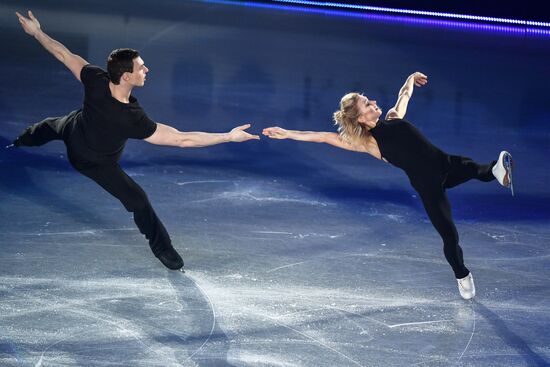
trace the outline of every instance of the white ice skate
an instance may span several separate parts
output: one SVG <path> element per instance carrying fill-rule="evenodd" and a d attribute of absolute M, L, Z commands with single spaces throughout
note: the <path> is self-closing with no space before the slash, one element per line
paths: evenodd
<path fill-rule="evenodd" d="M 492 171 L 493 174 L 501 185 L 511 189 L 512 195 L 514 195 L 513 183 L 512 176 L 513 162 L 512 157 L 510 153 L 506 151 L 502 151 L 499 156 L 497 163 L 493 166 Z"/>
<path fill-rule="evenodd" d="M 467 276 L 461 279 L 457 279 L 459 291 L 462 298 L 467 300 L 472 299 L 475 295 L 475 287 L 472 274 L 471 275 L 471 271 Z"/>

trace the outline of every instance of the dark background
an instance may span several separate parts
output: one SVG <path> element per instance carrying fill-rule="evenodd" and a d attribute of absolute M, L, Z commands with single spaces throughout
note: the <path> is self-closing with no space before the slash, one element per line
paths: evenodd
<path fill-rule="evenodd" d="M 391 0 L 374 0 L 370 1 L 352 0 L 347 1 L 334 1 L 333 3 L 355 4 L 362 5 L 427 11 L 442 12 L 471 15 L 475 15 L 525 20 L 550 21 L 550 13 L 544 9 L 549 6 L 543 1 L 538 2 L 532 1 L 511 2 L 503 1 L 437 1 L 419 0 L 415 1 Z M 268 3 L 282 3 L 277 1 L 262 1 Z"/>

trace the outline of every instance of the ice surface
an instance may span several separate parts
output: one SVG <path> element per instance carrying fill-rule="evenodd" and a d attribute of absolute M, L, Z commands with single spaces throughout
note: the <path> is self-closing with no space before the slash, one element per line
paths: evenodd
<path fill-rule="evenodd" d="M 478 296 L 472 302 L 460 299 L 453 275 L 443 256 L 441 241 L 426 217 L 417 196 L 401 172 L 372 158 L 322 145 L 265 140 L 193 150 L 171 149 L 130 141 L 121 164 L 145 190 L 186 263 L 186 274 L 168 271 L 155 259 L 125 209 L 89 180 L 77 174 L 66 161 L 64 146 L 59 141 L 40 148 L 0 151 L 0 366 L 523 366 L 547 366 L 550 362 L 550 288 L 548 281 L 550 262 L 550 192 L 548 188 L 549 124 L 546 109 L 549 43 L 541 38 L 445 29 L 195 2 L 159 2 L 127 7 L 114 15 L 108 2 L 99 1 L 91 12 L 86 3 L 30 4 L 45 30 L 91 62 L 102 65 L 108 52 L 115 47 L 137 47 L 150 70 L 146 87 L 135 92 L 150 117 L 184 130 L 225 131 L 249 120 L 255 133 L 270 124 L 305 130 L 334 130 L 329 118 L 343 92 L 361 90 L 388 110 L 406 76 L 417 69 L 429 75 L 430 85 L 415 92 L 408 115 L 431 140 L 448 151 L 490 162 L 503 147 L 514 153 L 516 197 L 495 183 L 470 182 L 449 192 L 467 265 L 474 274 Z M 64 114 L 80 105 L 81 88 L 71 75 L 19 29 L 13 10 L 23 11 L 14 0 L 1 5 L 2 43 L 9 52 L 1 58 L 0 95 L 1 144 L 6 145 L 29 124 L 44 117 Z"/>

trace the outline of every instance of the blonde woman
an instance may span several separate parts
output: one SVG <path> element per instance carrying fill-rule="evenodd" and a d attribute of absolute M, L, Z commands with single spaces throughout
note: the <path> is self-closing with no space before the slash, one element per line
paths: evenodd
<path fill-rule="evenodd" d="M 445 190 L 451 188 L 474 178 L 486 182 L 497 179 L 501 185 L 512 188 L 512 157 L 507 151 L 501 152 L 498 160 L 488 164 L 478 164 L 469 158 L 447 154 L 434 145 L 413 125 L 404 119 L 409 101 L 415 86 L 420 87 L 427 84 L 428 78 L 423 73 L 417 72 L 410 75 L 399 92 L 396 105 L 387 112 L 385 119 L 381 119 L 382 112 L 375 100 L 371 100 L 359 93 L 347 93 L 341 100 L 339 110 L 334 113 L 334 120 L 338 128 L 338 133 L 288 130 L 278 127 L 270 127 L 263 130 L 263 134 L 274 139 L 289 139 L 329 144 L 343 149 L 366 153 L 385 161 L 403 170 L 407 175 L 414 189 L 418 192 L 428 216 L 443 240 L 445 257 L 452 268 L 458 283 L 459 292 L 464 299 L 472 299 L 475 295 L 475 288 L 472 274 L 464 265 L 462 249 L 459 245 L 459 237 L 452 218 L 451 209 Z"/>

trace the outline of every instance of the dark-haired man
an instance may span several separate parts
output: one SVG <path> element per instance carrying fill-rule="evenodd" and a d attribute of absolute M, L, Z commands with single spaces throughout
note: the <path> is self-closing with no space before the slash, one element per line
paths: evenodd
<path fill-rule="evenodd" d="M 127 139 L 142 139 L 153 144 L 183 147 L 203 147 L 228 142 L 240 142 L 260 137 L 243 131 L 251 125 L 238 126 L 227 133 L 181 132 L 167 125 L 153 122 L 146 114 L 131 93 L 132 88 L 144 86 L 148 69 L 136 50 L 128 49 L 117 49 L 110 54 L 107 64 L 107 72 L 99 67 L 91 65 L 81 57 L 70 52 L 66 47 L 43 32 L 38 21 L 29 10 L 27 18 L 17 12 L 16 14 L 25 32 L 37 39 L 40 44 L 66 66 L 84 86 L 85 92 L 83 108 L 72 112 L 66 116 L 46 119 L 29 127 L 13 142 L 13 146 L 39 146 L 53 140 L 63 140 L 66 146 L 69 160 L 74 168 L 97 183 L 108 192 L 121 201 L 126 210 L 133 213 L 134 220 L 141 233 L 145 235 L 155 256 L 169 269 L 177 270 L 183 268 L 183 261 L 172 245 L 167 231 L 153 209 L 144 191 L 122 169 L 118 163 Z"/>

